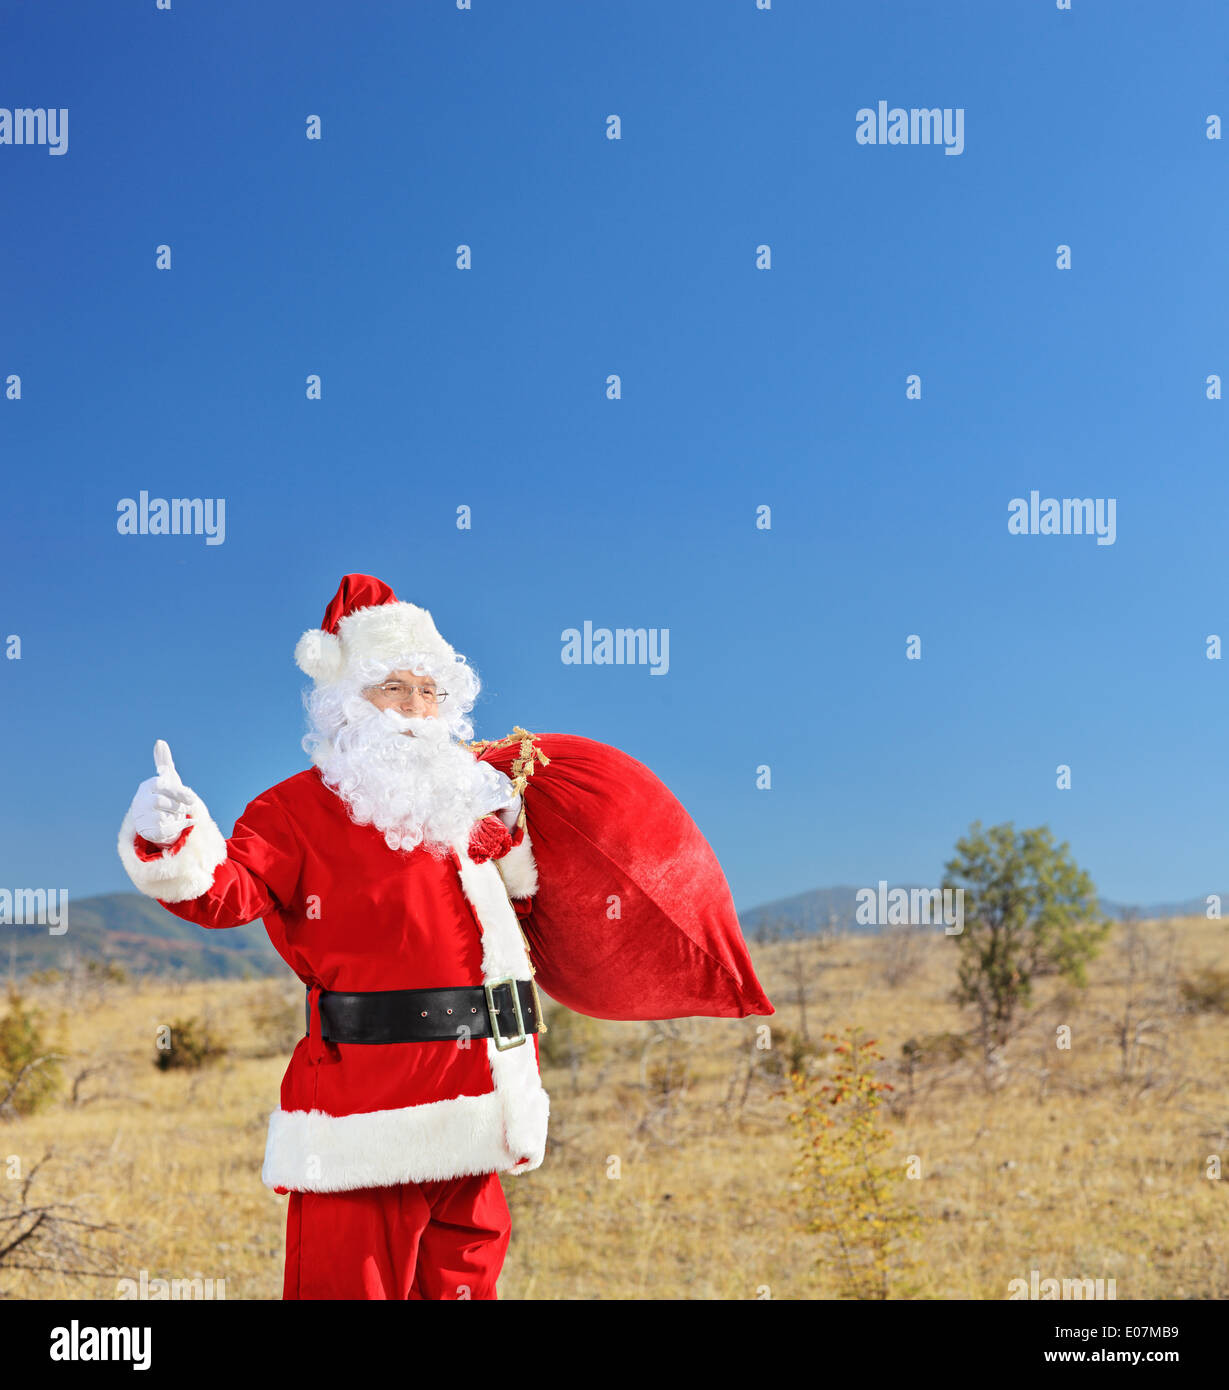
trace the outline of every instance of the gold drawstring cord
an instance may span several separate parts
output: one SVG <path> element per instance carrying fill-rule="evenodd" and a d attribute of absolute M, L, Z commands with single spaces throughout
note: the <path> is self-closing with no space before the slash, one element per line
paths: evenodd
<path fill-rule="evenodd" d="M 523 795 L 529 779 L 533 775 L 537 765 L 548 766 L 551 760 L 534 741 L 539 737 L 519 726 L 514 726 L 513 732 L 500 740 L 478 740 L 464 745 L 478 755 L 493 748 L 506 747 L 519 742 L 519 750 L 511 765 L 510 778 L 515 793 L 523 798 L 517 824 L 524 829 L 526 825 L 526 809 Z"/>
<path fill-rule="evenodd" d="M 481 754 L 492 748 L 505 747 L 519 741 L 520 747 L 511 765 L 510 777 L 515 795 L 521 796 L 522 802 L 516 825 L 526 829 L 526 811 L 524 791 L 538 764 L 548 766 L 551 760 L 535 743 L 537 736 L 519 726 L 514 726 L 513 732 L 500 740 L 477 740 L 463 745 L 476 754 Z M 528 940 L 520 921 L 520 916 L 513 910 L 525 949 L 527 963 L 532 976 L 536 975 Z M 532 981 L 537 1010 L 540 1036 L 548 1032 L 536 983 Z"/>

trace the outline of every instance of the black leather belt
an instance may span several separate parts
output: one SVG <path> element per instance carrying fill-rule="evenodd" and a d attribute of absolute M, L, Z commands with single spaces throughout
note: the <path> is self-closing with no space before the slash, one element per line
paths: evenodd
<path fill-rule="evenodd" d="M 322 1039 L 337 1043 L 380 1044 L 470 1038 L 494 1038 L 499 1051 L 524 1044 L 528 1035 L 540 1031 L 540 1003 L 534 983 L 505 978 L 484 986 L 353 993 L 320 990 L 319 1007 Z M 310 1034 L 310 989 L 306 1003 L 307 1029 Z"/>

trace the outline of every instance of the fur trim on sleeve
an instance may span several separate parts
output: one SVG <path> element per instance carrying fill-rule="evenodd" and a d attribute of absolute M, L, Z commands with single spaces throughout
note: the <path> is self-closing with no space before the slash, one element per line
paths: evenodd
<path fill-rule="evenodd" d="M 164 853 L 160 858 L 142 861 L 135 851 L 136 834 L 130 810 L 125 816 L 118 837 L 119 856 L 134 886 L 145 895 L 163 902 L 178 903 L 199 897 L 211 887 L 216 869 L 227 859 L 226 842 L 203 802 L 195 794 L 189 808 L 193 829 L 176 853 Z"/>
<path fill-rule="evenodd" d="M 529 837 L 527 832 L 520 843 L 500 859 L 494 861 L 500 873 L 510 898 L 514 899 L 532 897 L 538 891 L 538 875 Z"/>

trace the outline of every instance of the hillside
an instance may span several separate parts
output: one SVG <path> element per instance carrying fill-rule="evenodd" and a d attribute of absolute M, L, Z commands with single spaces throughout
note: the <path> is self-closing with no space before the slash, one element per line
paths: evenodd
<path fill-rule="evenodd" d="M 182 920 L 151 899 L 137 893 L 115 893 L 68 901 L 67 933 L 51 936 L 45 927 L 17 925 L 5 928 L 7 938 L 0 966 L 20 978 L 29 973 L 91 960 L 111 962 L 136 976 L 158 975 L 200 979 L 239 979 L 275 976 L 289 971 L 274 950 L 260 921 L 235 929 L 212 931 Z"/>

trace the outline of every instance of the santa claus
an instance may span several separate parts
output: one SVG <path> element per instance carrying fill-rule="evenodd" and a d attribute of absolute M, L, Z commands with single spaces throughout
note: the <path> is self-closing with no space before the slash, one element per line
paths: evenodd
<path fill-rule="evenodd" d="M 480 684 L 474 672 L 439 634 L 430 615 L 369 576 L 347 575 L 319 628 L 302 634 L 294 656 L 315 687 L 306 697 L 311 729 L 303 744 L 314 766 L 265 791 L 248 805 L 226 840 L 198 795 L 180 781 L 165 742 L 155 745 L 156 776 L 141 784 L 120 830 L 118 852 L 135 886 L 180 917 L 208 928 L 231 928 L 262 918 L 276 949 L 307 987 L 305 1034 L 294 1050 L 270 1119 L 262 1180 L 289 1198 L 284 1293 L 286 1299 L 493 1298 L 511 1231 L 499 1174 L 534 1170 L 544 1159 L 549 1104 L 537 1066 L 541 1008 L 518 915 L 528 910 L 538 879 L 521 803 L 508 777 L 464 746 Z"/>

